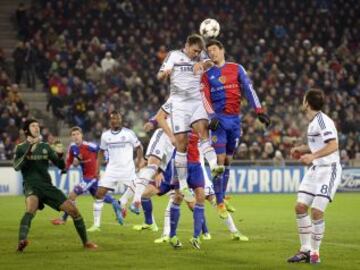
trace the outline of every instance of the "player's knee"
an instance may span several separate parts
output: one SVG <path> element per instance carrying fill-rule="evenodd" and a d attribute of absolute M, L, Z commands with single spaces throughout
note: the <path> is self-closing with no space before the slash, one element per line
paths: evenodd
<path fill-rule="evenodd" d="M 72 191 L 69 195 L 69 199 L 73 201 L 75 201 L 76 197 L 83 192 L 79 193 L 78 194 L 75 190 L 76 188 L 75 186 L 73 193 Z"/>
<path fill-rule="evenodd" d="M 312 220 L 318 220 L 323 219 L 324 213 L 324 212 L 318 209 L 314 208 L 312 208 L 311 211 L 311 216 Z"/>
<path fill-rule="evenodd" d="M 295 210 L 296 214 L 303 214 L 307 212 L 308 210 L 308 206 L 304 204 L 300 203 L 297 203 L 295 207 Z"/>
<path fill-rule="evenodd" d="M 176 193 L 174 196 L 174 203 L 179 204 L 181 204 L 183 200 L 183 196 L 179 193 Z"/>
<path fill-rule="evenodd" d="M 103 199 L 106 194 L 107 190 L 106 188 L 100 187 L 97 189 L 96 195 L 95 193 L 95 198 L 101 200 L 99 199 Z"/>

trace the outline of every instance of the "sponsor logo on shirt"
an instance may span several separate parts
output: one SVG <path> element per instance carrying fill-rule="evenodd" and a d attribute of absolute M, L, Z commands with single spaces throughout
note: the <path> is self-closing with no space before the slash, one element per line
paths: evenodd
<path fill-rule="evenodd" d="M 220 76 L 218 80 L 220 81 L 218 82 L 222 82 L 220 83 L 224 84 L 226 83 L 226 77 L 224 76 Z"/>

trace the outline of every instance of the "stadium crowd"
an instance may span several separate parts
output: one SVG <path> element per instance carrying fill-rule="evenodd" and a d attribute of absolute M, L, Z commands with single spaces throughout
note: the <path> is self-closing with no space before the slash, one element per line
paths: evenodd
<path fill-rule="evenodd" d="M 28 86 L 33 88 L 33 74 L 42 82 L 44 90 L 49 92 L 49 108 L 57 118 L 63 119 L 71 125 L 80 125 L 91 140 L 98 141 L 102 131 L 107 124 L 107 113 L 115 108 L 124 114 L 126 125 L 130 126 L 141 136 L 145 136 L 142 129 L 144 122 L 153 115 L 165 100 L 169 91 L 167 84 L 158 82 L 155 76 L 168 51 L 182 47 L 188 33 L 196 32 L 201 21 L 208 17 L 217 19 L 221 26 L 220 40 L 225 44 L 228 60 L 242 63 L 253 81 L 254 87 L 272 120 L 272 126 L 265 132 L 244 99 L 242 117 L 243 121 L 241 142 L 235 155 L 236 159 L 273 159 L 281 162 L 289 157 L 289 148 L 303 136 L 306 122 L 300 111 L 303 93 L 309 88 L 318 87 L 326 92 L 326 106 L 324 111 L 336 122 L 338 128 L 342 160 L 360 158 L 360 64 L 359 21 L 360 2 L 355 0 L 255 1 L 158 0 L 130 1 L 103 0 L 99 1 L 60 1 L 42 0 L 27 8 L 20 4 L 16 12 L 16 18 L 20 42 L 14 53 L 14 66 L 16 83 L 20 83 L 24 71 Z M 2 123 L 9 123 L 1 126 L 1 134 L 12 134 L 4 138 L 13 141 L 16 135 L 11 133 L 11 122 L 18 126 L 21 118 L 25 116 L 23 111 L 14 113 L 14 106 L 27 106 L 10 100 L 11 92 L 2 91 L 2 98 L 8 101 L 0 106 Z M 26 56 L 17 61 L 19 50 Z"/>

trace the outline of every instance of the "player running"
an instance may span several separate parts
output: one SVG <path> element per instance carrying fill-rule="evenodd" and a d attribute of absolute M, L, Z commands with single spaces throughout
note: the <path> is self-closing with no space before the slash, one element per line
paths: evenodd
<path fill-rule="evenodd" d="M 309 262 L 313 264 L 320 263 L 320 255 L 319 251 L 322 238 L 325 230 L 324 213 L 327 206 L 334 199 L 335 193 L 340 182 L 342 170 L 339 157 L 337 130 L 333 121 L 325 114 L 321 111 L 324 104 L 324 94 L 321 90 L 313 89 L 305 93 L 302 108 L 309 123 L 307 131 L 307 136 L 308 144 L 295 147 L 290 150 L 293 156 L 301 155 L 299 160 L 308 165 L 312 164 L 304 176 L 299 187 L 297 201 L 295 208 L 296 217 L 301 247 L 298 253 L 288 259 L 288 263 L 301 262 Z M 309 207 L 311 210 L 311 218 L 308 214 Z"/>
<path fill-rule="evenodd" d="M 267 126 L 270 124 L 269 117 L 264 113 L 263 109 L 244 68 L 239 64 L 225 61 L 225 50 L 223 45 L 219 40 L 212 39 L 206 45 L 207 51 L 211 59 L 215 65 L 207 70 L 203 75 L 201 81 L 201 89 L 203 98 L 204 106 L 211 120 L 209 126 L 211 130 L 212 144 L 216 151 L 218 164 L 225 166 L 225 171 L 214 179 L 214 186 L 218 208 L 219 216 L 227 219 L 228 213 L 224 200 L 226 190 L 229 177 L 229 168 L 232 161 L 233 154 L 237 147 L 240 137 L 240 133 L 241 125 L 239 116 L 242 93 L 244 94 L 251 105 L 254 108 L 259 120 Z M 229 210 L 234 211 L 235 209 L 226 201 Z"/>
<path fill-rule="evenodd" d="M 97 245 L 88 241 L 84 221 L 80 213 L 74 204 L 58 189 L 52 185 L 51 178 L 48 172 L 49 160 L 56 166 L 62 170 L 65 168 L 65 163 L 62 158 L 63 154 L 63 146 L 59 145 L 53 149 L 47 143 L 41 142 L 40 135 L 40 129 L 38 121 L 32 119 L 25 121 L 23 129 L 26 136 L 26 142 L 17 145 L 15 152 L 14 167 L 16 171 L 21 171 L 23 178 L 23 183 L 26 207 L 26 211 L 21 221 L 19 231 L 19 241 L 17 251 L 22 252 L 29 243 L 28 238 L 31 222 L 35 215 L 38 209 L 42 210 L 45 204 L 58 211 L 65 211 L 73 218 L 74 224 L 78 234 L 85 248 L 92 249 L 96 249 Z"/>
<path fill-rule="evenodd" d="M 119 112 L 113 111 L 110 115 L 110 129 L 102 133 L 99 153 L 97 161 L 98 175 L 100 174 L 100 166 L 103 160 L 105 151 L 107 151 L 109 160 L 104 173 L 99 182 L 97 191 L 95 195 L 96 199 L 93 206 L 94 216 L 94 225 L 87 231 L 100 231 L 100 223 L 102 210 L 105 196 L 109 190 L 114 191 L 119 182 L 131 187 L 131 183 L 136 179 L 135 168 L 143 167 L 143 149 L 141 144 L 134 132 L 131 130 L 122 126 L 122 117 Z M 116 215 L 119 223 L 123 225 L 123 213 L 122 215 L 120 204 L 116 203 Z M 136 153 L 136 160 L 134 164 L 133 158 L 134 150 Z"/>
<path fill-rule="evenodd" d="M 210 166 L 212 173 L 217 174 L 224 172 L 224 167 L 217 164 L 216 154 L 209 140 L 208 125 L 208 117 L 203 105 L 200 92 L 200 84 L 201 74 L 207 67 L 211 66 L 211 63 L 203 51 L 204 46 L 204 42 L 201 36 L 194 34 L 187 37 L 186 43 L 184 49 L 169 52 L 168 56 L 164 61 L 157 75 L 158 79 L 163 81 L 170 77 L 170 96 L 167 102 L 162 108 L 171 118 L 171 130 L 175 134 L 176 146 L 175 164 L 180 184 L 180 189 L 184 194 L 189 192 L 186 182 L 187 178 L 187 155 L 186 151 L 188 143 L 188 137 L 187 133 L 192 129 L 199 134 L 201 142 L 200 148 Z"/>
<path fill-rule="evenodd" d="M 75 201 L 78 196 L 87 192 L 88 191 L 94 198 L 95 196 L 98 184 L 97 173 L 97 155 L 99 150 L 99 146 L 93 143 L 88 142 L 83 140 L 83 133 L 81 128 L 77 126 L 71 128 L 70 134 L 72 142 L 68 150 L 66 161 L 66 170 L 68 170 L 72 165 L 76 167 L 80 165 L 82 174 L 82 178 L 79 184 L 76 185 L 69 195 L 69 199 L 75 204 Z M 69 215 L 65 212 L 60 218 L 53 219 L 51 222 L 55 225 L 61 225 L 65 223 Z M 117 205 L 116 207 L 117 202 L 110 194 L 106 194 L 104 198 L 105 203 L 113 204 L 114 209 L 116 214 Z"/>

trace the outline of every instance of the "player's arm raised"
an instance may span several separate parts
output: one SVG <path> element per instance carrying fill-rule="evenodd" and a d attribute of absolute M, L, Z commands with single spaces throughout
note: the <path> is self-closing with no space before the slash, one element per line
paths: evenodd
<path fill-rule="evenodd" d="M 172 72 L 172 70 L 174 66 L 174 58 L 172 52 L 169 52 L 162 65 L 158 73 L 157 74 L 157 79 L 161 81 L 163 81 L 167 80 L 170 76 Z"/>

